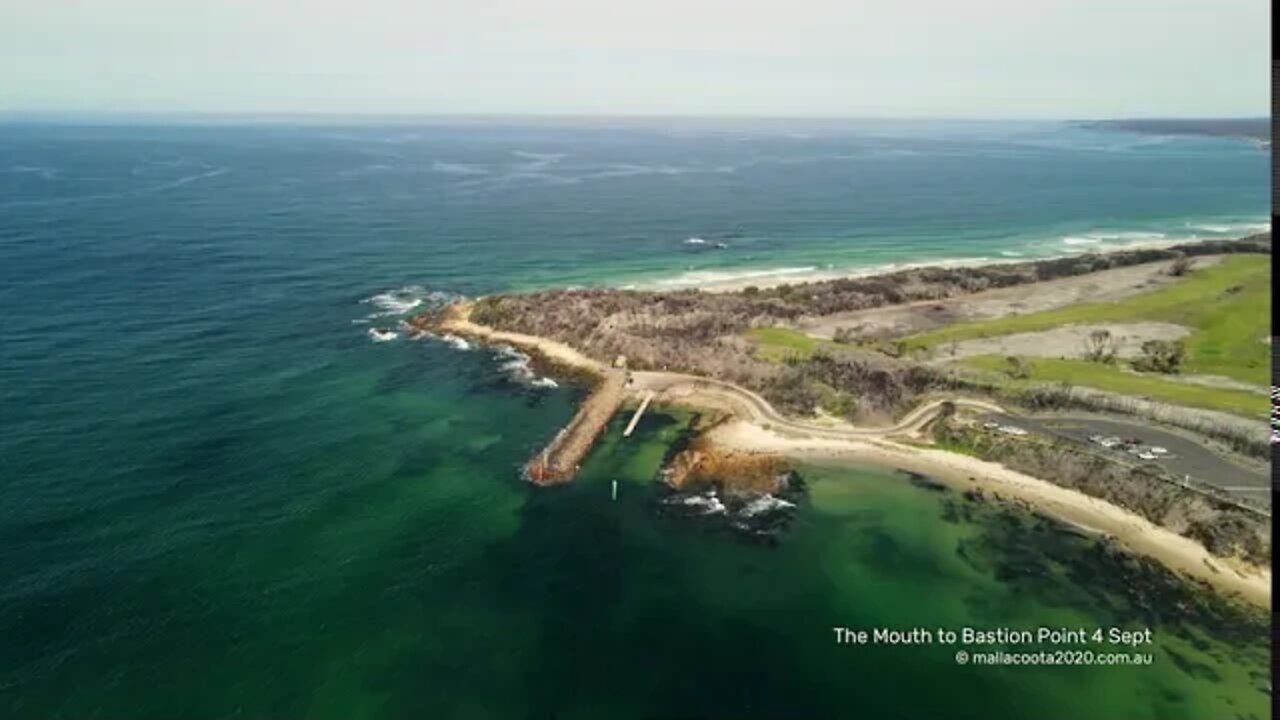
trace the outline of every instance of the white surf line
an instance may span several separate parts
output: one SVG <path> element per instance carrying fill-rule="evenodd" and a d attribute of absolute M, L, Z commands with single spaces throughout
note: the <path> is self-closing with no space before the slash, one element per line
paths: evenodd
<path fill-rule="evenodd" d="M 654 391 L 650 390 L 647 393 L 623 433 L 623 437 L 629 437 L 632 433 L 643 413 L 655 395 Z"/>

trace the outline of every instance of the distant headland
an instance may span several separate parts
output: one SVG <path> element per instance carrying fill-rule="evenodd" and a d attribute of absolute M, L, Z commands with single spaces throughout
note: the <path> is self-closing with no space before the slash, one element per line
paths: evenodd
<path fill-rule="evenodd" d="M 1215 119 L 1175 118 L 1128 119 L 1080 122 L 1084 127 L 1166 135 L 1195 135 L 1244 139 L 1253 141 L 1263 147 L 1269 148 L 1272 135 L 1272 124 L 1269 116 L 1255 118 L 1219 118 Z"/>

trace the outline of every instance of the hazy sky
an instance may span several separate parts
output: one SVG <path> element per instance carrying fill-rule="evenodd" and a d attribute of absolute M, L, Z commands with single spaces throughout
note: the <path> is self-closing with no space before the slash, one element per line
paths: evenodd
<path fill-rule="evenodd" d="M 0 109 L 284 113 L 673 114 L 791 116 L 1098 117 L 1270 115 L 1269 0 L 642 0 L 348 0 L 0 0 Z"/>

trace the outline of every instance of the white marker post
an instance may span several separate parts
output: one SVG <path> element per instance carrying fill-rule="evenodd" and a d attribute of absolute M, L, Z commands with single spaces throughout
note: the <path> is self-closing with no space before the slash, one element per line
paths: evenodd
<path fill-rule="evenodd" d="M 611 490 L 611 500 L 616 501 L 618 484 L 616 480 L 613 480 Z"/>

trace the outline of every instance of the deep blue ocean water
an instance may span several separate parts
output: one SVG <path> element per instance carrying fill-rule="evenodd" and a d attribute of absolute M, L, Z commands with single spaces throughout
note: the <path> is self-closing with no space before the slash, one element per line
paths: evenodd
<path fill-rule="evenodd" d="M 120 717 L 397 717 L 434 710 L 433 717 L 593 717 L 675 711 L 696 694 L 686 677 L 664 677 L 664 662 L 686 674 L 705 661 L 707 688 L 733 687 L 721 674 L 757 651 L 779 673 L 788 656 L 742 639 L 764 629 L 748 607 L 731 610 L 746 635 L 707 635 L 691 617 L 672 618 L 683 602 L 714 615 L 733 576 L 702 588 L 699 574 L 735 561 L 763 588 L 769 575 L 746 549 L 666 528 L 638 510 L 621 525 L 565 512 L 588 500 L 566 493 L 565 508 L 519 484 L 514 469 L 571 415 L 575 389 L 536 385 L 495 352 L 369 336 L 414 308 L 456 294 L 588 284 L 686 286 L 709 280 L 953 259 L 1037 257 L 1177 237 L 1230 237 L 1267 227 L 1269 153 L 1235 140 L 1109 133 L 1050 123 L 855 123 L 848 125 L 683 126 L 658 123 L 598 125 L 170 126 L 0 125 L 0 635 L 0 713 L 13 716 Z M 725 705 L 747 715 L 810 697 L 819 716 L 843 707 L 840 694 L 814 695 L 812 675 Z M 625 618 L 649 628 L 680 622 L 697 642 L 681 660 L 614 627 Z M 813 588 L 816 608 L 845 602 L 842 618 L 858 614 L 843 577 Z M 571 653 L 559 645 L 576 612 L 596 623 Z M 562 673 L 649 671 L 643 681 L 588 673 L 589 693 L 565 681 Z M 598 598 L 577 596 L 574 582 L 601 591 Z M 546 587 L 520 574 L 541 566 Z M 973 716 L 993 709 L 975 698 Z M 831 559 L 823 573 L 846 573 Z"/>

